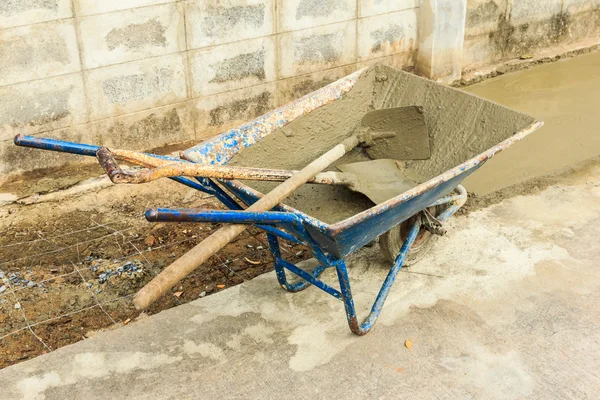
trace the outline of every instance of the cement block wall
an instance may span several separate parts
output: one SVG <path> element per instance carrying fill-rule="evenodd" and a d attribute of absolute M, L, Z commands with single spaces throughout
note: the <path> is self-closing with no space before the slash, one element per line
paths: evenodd
<path fill-rule="evenodd" d="M 185 141 L 199 142 L 320 87 L 362 67 L 379 61 L 400 68 L 419 67 L 419 61 L 429 69 L 418 69 L 433 78 L 458 77 L 463 69 L 476 68 L 547 47 L 580 43 L 582 39 L 598 43 L 600 0 L 138 0 L 0 0 L 0 184 L 9 174 L 94 160 L 14 147 L 12 137 L 19 133 L 141 150 L 147 150 Z"/>
<path fill-rule="evenodd" d="M 463 69 L 476 69 L 483 66 L 544 51 L 553 52 L 558 54 L 577 47 L 585 47 L 600 43 L 600 0 L 468 0 L 463 55 Z"/>
<path fill-rule="evenodd" d="M 91 160 L 14 147 L 11 139 L 19 133 L 72 140 L 140 150 L 149 150 L 170 143 L 203 140 L 337 79 L 365 65 L 381 60 L 400 68 L 413 65 L 416 47 L 418 0 L 383 1 L 379 0 L 170 0 L 0 0 L 0 175 Z"/>

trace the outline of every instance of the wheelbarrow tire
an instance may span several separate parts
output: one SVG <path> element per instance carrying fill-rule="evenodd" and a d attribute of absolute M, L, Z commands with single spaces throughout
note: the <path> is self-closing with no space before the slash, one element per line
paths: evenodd
<path fill-rule="evenodd" d="M 413 217 L 381 235 L 379 242 L 381 250 L 387 261 L 394 262 L 397 257 L 410 229 L 415 221 Z M 438 236 L 431 233 L 425 229 L 421 229 L 415 241 L 403 263 L 403 267 L 407 267 L 416 263 L 424 257 L 434 245 L 437 240 Z M 439 215 L 443 210 L 443 206 L 435 206 L 428 209 L 431 214 L 435 216 Z"/>

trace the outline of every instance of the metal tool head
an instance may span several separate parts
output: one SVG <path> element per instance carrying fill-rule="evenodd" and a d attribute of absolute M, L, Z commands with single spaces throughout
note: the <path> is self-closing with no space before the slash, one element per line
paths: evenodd
<path fill-rule="evenodd" d="M 418 106 L 401 107 L 377 110 L 369 112 L 363 117 L 361 131 L 369 138 L 363 144 L 369 157 L 373 159 L 419 160 L 429 159 L 431 155 L 429 136 L 425 119 L 423 113 L 423 108 Z"/>
<path fill-rule="evenodd" d="M 350 189 L 364 194 L 376 204 L 382 203 L 416 186 L 425 180 L 421 177 L 400 168 L 396 160 L 386 159 L 380 159 L 376 160 L 346 164 L 335 166 L 343 173 L 336 173 L 338 179 L 348 185 Z"/>

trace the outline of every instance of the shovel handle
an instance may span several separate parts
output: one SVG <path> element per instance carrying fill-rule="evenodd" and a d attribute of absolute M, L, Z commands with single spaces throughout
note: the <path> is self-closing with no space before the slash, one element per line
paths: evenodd
<path fill-rule="evenodd" d="M 272 169 L 229 166 L 200 165 L 186 161 L 170 161 L 148 156 L 142 153 L 120 150 L 111 150 L 102 146 L 96 153 L 96 158 L 112 182 L 118 184 L 126 183 L 131 184 L 147 183 L 158 179 L 168 177 L 187 176 L 223 179 L 228 180 L 236 179 L 283 182 L 298 172 L 293 170 Z M 334 174 L 325 172 L 318 174 L 307 181 L 311 183 L 326 184 L 345 184 Z M 148 167 L 136 170 L 124 170 L 117 164 L 117 159 L 142 165 Z"/>
<path fill-rule="evenodd" d="M 238 224 L 233 224 L 221 228 L 193 248 L 170 265 L 139 291 L 134 297 L 133 304 L 138 310 L 147 308 L 163 294 L 212 256 L 245 230 L 249 226 Z M 247 211 L 253 212 L 268 211 L 278 204 L 284 199 L 318 173 L 340 158 L 348 151 L 358 144 L 357 136 L 352 136 L 336 146 L 315 160 L 274 189 L 248 208 Z"/>

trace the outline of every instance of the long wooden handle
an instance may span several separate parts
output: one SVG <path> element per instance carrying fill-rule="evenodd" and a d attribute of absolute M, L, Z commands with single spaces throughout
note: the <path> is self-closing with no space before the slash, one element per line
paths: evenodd
<path fill-rule="evenodd" d="M 225 225 L 189 251 L 170 265 L 139 291 L 134 298 L 133 303 L 138 310 L 147 308 L 163 294 L 212 256 L 245 230 L 249 226 L 240 224 Z M 318 158 L 246 209 L 254 212 L 267 211 L 275 206 L 317 174 L 358 144 L 357 136 L 352 136 L 330 150 Z"/>
<path fill-rule="evenodd" d="M 235 179 L 284 182 L 299 171 L 289 170 L 232 166 L 210 165 L 202 165 L 186 161 L 170 161 L 148 156 L 142 153 L 102 147 L 97 151 L 96 156 L 99 162 L 113 183 L 131 183 L 136 184 L 150 182 L 161 178 L 183 176 L 213 178 L 229 180 Z M 320 184 L 341 185 L 349 185 L 340 179 L 338 173 L 324 172 L 311 177 L 307 182 Z M 127 161 L 146 166 L 146 168 L 139 170 L 124 170 L 118 165 L 117 160 Z"/>

